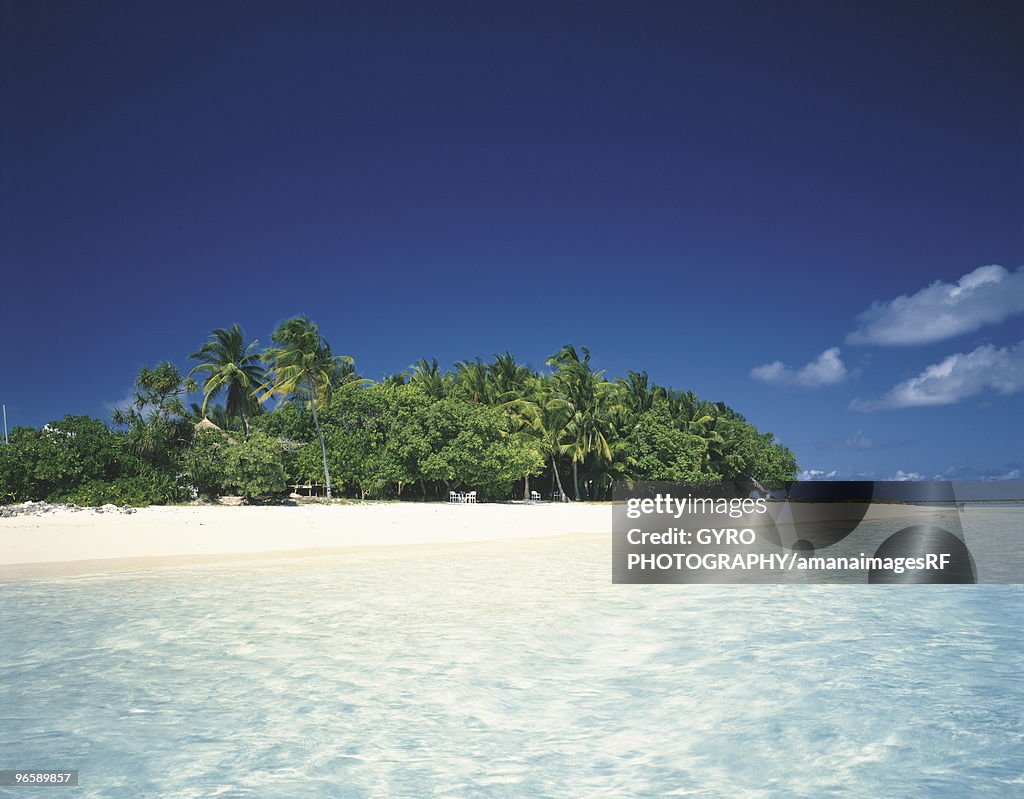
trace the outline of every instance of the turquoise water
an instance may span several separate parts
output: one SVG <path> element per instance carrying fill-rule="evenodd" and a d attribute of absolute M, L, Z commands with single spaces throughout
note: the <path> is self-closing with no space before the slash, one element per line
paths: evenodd
<path fill-rule="evenodd" d="M 357 554 L 298 562 L 266 561 L 0 585 L 0 768 L 78 768 L 82 788 L 0 789 L 7 796 L 162 797 L 745 797 L 1012 797 L 1024 793 L 1024 592 L 1015 586 L 612 586 L 609 541 L 602 536 L 553 541 L 425 548 L 384 556 Z"/>

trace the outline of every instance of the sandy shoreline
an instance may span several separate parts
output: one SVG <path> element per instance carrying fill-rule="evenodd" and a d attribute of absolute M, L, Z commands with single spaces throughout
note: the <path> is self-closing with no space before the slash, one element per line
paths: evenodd
<path fill-rule="evenodd" d="M 132 514 L 58 510 L 41 515 L 0 519 L 0 579 L 14 579 L 39 573 L 53 573 L 55 564 L 83 563 L 81 568 L 56 570 L 63 572 L 105 571 L 117 561 L 172 559 L 204 562 L 225 557 L 266 556 L 337 551 L 350 548 L 374 548 L 495 541 L 557 536 L 574 533 L 608 533 L 613 520 L 610 504 L 501 504 L 451 505 L 444 503 L 368 503 L 351 505 L 280 507 L 179 506 L 142 508 Z"/>
<path fill-rule="evenodd" d="M 187 563 L 302 555 L 333 554 L 352 548 L 371 549 L 493 541 L 507 541 L 577 534 L 611 534 L 613 507 L 609 504 L 502 504 L 450 505 L 443 503 L 363 503 L 350 505 L 281 507 L 176 506 L 143 508 L 132 514 L 60 511 L 38 515 L 0 519 L 0 580 L 24 579 L 42 576 L 127 570 L 163 562 Z M 919 519 L 935 510 L 904 506 L 875 505 L 869 510 L 868 519 L 894 518 Z"/>

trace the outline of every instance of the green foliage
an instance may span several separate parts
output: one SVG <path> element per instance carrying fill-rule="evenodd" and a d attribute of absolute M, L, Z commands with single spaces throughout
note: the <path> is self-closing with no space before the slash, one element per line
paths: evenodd
<path fill-rule="evenodd" d="M 328 342 L 320 333 L 317 325 L 304 316 L 298 316 L 281 322 L 270 336 L 275 345 L 268 348 L 263 357 L 269 368 L 270 377 L 265 387 L 266 391 L 261 401 L 275 395 L 282 399 L 295 398 L 308 402 L 321 451 L 323 474 L 327 498 L 332 496 L 331 476 L 325 439 L 318 415 L 319 410 L 330 399 L 331 390 L 353 376 L 353 360 L 347 356 L 334 356 Z"/>
<path fill-rule="evenodd" d="M 632 471 L 633 479 L 681 482 L 693 484 L 710 483 L 722 478 L 717 473 L 706 471 L 703 467 L 705 450 L 692 435 L 672 423 L 668 409 L 663 406 L 653 408 L 641 414 L 627 441 L 627 446 L 635 465 Z"/>
<path fill-rule="evenodd" d="M 83 506 L 95 506 L 107 504 L 124 505 L 140 507 L 156 504 L 165 504 L 175 501 L 180 492 L 172 476 L 154 469 L 143 469 L 142 473 L 131 476 L 119 477 L 109 481 L 94 480 L 83 483 L 73 490 L 56 497 L 52 497 L 53 501 L 70 502 Z"/>
<path fill-rule="evenodd" d="M 212 498 L 225 493 L 225 451 L 230 441 L 225 433 L 212 430 L 202 430 L 196 432 L 191 443 L 183 458 L 184 473 L 191 486 L 201 496 Z"/>
<path fill-rule="evenodd" d="M 226 494 L 238 494 L 248 499 L 282 493 L 286 488 L 285 452 L 281 442 L 265 433 L 256 432 L 246 438 L 217 431 L 205 430 L 197 433 L 184 458 L 185 473 L 192 487 L 202 496 L 214 497 Z"/>
<path fill-rule="evenodd" d="M 212 331 L 210 339 L 189 357 L 200 362 L 189 375 L 206 374 L 203 386 L 204 399 L 201 409 L 202 417 L 206 416 L 211 400 L 221 394 L 225 395 L 224 416 L 229 425 L 235 418 L 240 418 L 244 429 L 248 433 L 248 419 L 261 411 L 261 405 L 257 393 L 266 380 L 266 374 L 255 341 L 246 344 L 241 328 L 237 324 L 228 329 L 219 328 Z"/>
<path fill-rule="evenodd" d="M 300 403 L 285 403 L 271 413 L 265 413 L 252 420 L 252 430 L 265 433 L 270 436 L 285 439 L 296 442 L 308 442 L 316 439 L 316 432 L 311 412 Z"/>
<path fill-rule="evenodd" d="M 249 499 L 283 492 L 287 485 L 281 448 L 277 441 L 262 433 L 256 433 L 243 440 L 230 441 L 223 450 L 224 481 L 229 490 Z"/>
<path fill-rule="evenodd" d="M 443 481 L 447 486 L 479 489 L 485 496 L 505 495 L 514 481 L 539 472 L 544 462 L 540 447 L 527 438 L 509 435 L 507 418 L 502 410 L 453 397 L 435 402 L 429 407 L 424 427 L 430 451 L 421 463 L 423 478 Z"/>
<path fill-rule="evenodd" d="M 201 362 L 193 372 L 205 374 L 203 403 L 185 407 L 197 385 L 168 362 L 138 372 L 133 402 L 113 415 L 124 431 L 114 432 L 97 420 L 70 416 L 41 430 L 19 428 L 13 432 L 10 446 L 0 448 L 0 502 L 63 497 L 82 504 L 167 502 L 187 498 L 190 489 L 206 497 L 236 492 L 250 498 L 281 493 L 289 482 L 323 482 L 350 496 L 444 498 L 450 490 L 476 490 L 481 497 L 502 499 L 556 486 L 564 498 L 603 499 L 614 480 L 663 480 L 698 484 L 724 479 L 748 479 L 767 484 L 794 480 L 797 469 L 794 454 L 725 405 L 653 384 L 646 373 L 632 372 L 614 381 L 592 366 L 590 351 L 567 345 L 549 359 L 550 373 L 537 373 L 508 354 L 458 362 L 452 371 L 443 371 L 436 359 L 421 359 L 405 371 L 372 385 L 356 376 L 351 358 L 335 356 L 314 323 L 302 316 L 283 321 L 271 334 L 272 346 L 259 358 L 238 327 L 218 329 L 193 357 Z M 194 424 L 210 413 L 222 431 L 194 430 Z M 261 414 L 259 403 L 273 395 L 281 401 L 276 410 Z M 224 396 L 225 405 L 210 405 L 216 396 Z"/>
<path fill-rule="evenodd" d="M 348 390 L 348 396 L 363 395 L 364 402 L 353 404 L 364 411 L 360 419 L 348 415 L 343 438 L 348 441 L 352 457 L 338 467 L 355 476 L 363 495 L 376 497 L 401 496 L 406 487 L 425 477 L 420 465 L 431 449 L 430 425 L 427 415 L 433 401 L 423 388 L 413 385 L 374 386 L 367 389 Z M 358 454 L 361 450 L 364 454 L 360 461 Z M 339 397 L 339 405 L 346 397 Z"/>
<path fill-rule="evenodd" d="M 724 418 L 720 426 L 723 439 L 722 451 L 723 475 L 727 480 L 738 477 L 751 477 L 764 484 L 775 484 L 793 479 L 797 471 L 795 455 L 787 448 L 775 442 L 773 434 L 760 432 L 746 421 L 738 418 Z"/>
<path fill-rule="evenodd" d="M 136 377 L 134 399 L 128 407 L 115 409 L 113 420 L 115 424 L 127 426 L 127 444 L 133 453 L 154 467 L 173 471 L 182 453 L 190 442 L 193 430 L 184 402 L 187 394 L 197 388 L 196 382 L 181 375 L 177 368 L 170 362 L 162 362 L 152 369 L 143 366 Z"/>
<path fill-rule="evenodd" d="M 158 416 L 167 420 L 179 419 L 185 416 L 184 397 L 188 392 L 196 390 L 197 386 L 195 381 L 182 376 L 177 368 L 171 362 L 162 362 L 152 369 L 143 366 L 136 375 L 133 402 L 126 408 L 114 410 L 114 423 L 129 425 L 137 419 Z"/>
<path fill-rule="evenodd" d="M 444 496 L 449 489 L 464 488 L 506 497 L 513 483 L 543 468 L 543 455 L 532 439 L 514 433 L 508 412 L 456 395 L 435 398 L 430 385 L 418 380 L 407 384 L 390 381 L 366 387 L 352 383 L 338 388 L 322 414 L 330 471 L 340 485 L 351 486 L 360 497 L 401 497 L 414 485 L 419 496 Z M 320 455 L 318 442 L 310 441 L 299 452 L 295 477 L 302 481 L 317 479 Z"/>
<path fill-rule="evenodd" d="M 42 500 L 72 490 L 85 482 L 108 480 L 120 473 L 129 459 L 126 455 L 123 439 L 98 420 L 82 416 L 67 416 L 40 429 L 16 427 L 10 437 L 10 445 L 0 447 L 0 501 Z"/>
<path fill-rule="evenodd" d="M 651 479 L 706 483 L 734 476 L 770 482 L 795 477 L 795 459 L 768 434 L 760 433 L 724 404 L 703 402 L 693 394 L 677 392 L 650 383 L 646 374 L 630 372 L 628 378 L 612 382 L 590 366 L 590 352 L 567 346 L 549 360 L 554 373 L 540 376 L 506 354 L 487 364 L 480 359 L 456 363 L 454 373 L 442 373 L 436 360 L 421 359 L 405 374 L 369 387 L 356 383 L 337 388 L 320 412 L 330 472 L 347 492 L 366 497 L 405 496 L 414 484 L 414 495 L 443 497 L 449 489 L 474 489 L 494 497 L 513 496 L 517 483 L 525 494 L 531 486 L 523 480 L 546 473 L 567 495 L 602 498 L 615 479 Z M 307 424 L 299 433 L 305 440 L 289 473 L 299 480 L 317 480 L 323 454 Z M 292 410 L 290 418 L 263 428 L 294 429 L 298 418 Z"/>

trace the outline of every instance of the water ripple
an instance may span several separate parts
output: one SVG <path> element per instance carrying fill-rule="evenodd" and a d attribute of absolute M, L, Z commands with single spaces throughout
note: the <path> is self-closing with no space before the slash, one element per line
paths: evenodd
<path fill-rule="evenodd" d="M 608 541 L 581 539 L 424 550 L 388 558 L 354 555 L 305 561 L 183 568 L 128 575 L 0 585 L 0 744 L 5 767 L 78 767 L 84 797 L 631 797 L 1018 796 L 1024 770 L 1023 592 L 1017 587 L 791 586 L 612 586 Z"/>

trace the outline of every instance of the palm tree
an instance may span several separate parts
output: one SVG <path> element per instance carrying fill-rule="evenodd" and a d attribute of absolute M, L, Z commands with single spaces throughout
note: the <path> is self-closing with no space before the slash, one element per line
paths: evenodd
<path fill-rule="evenodd" d="M 571 415 L 565 427 L 567 439 L 562 446 L 562 453 L 570 455 L 573 466 L 573 480 L 576 500 L 580 501 L 579 476 L 579 465 L 590 456 L 598 460 L 610 461 L 612 457 L 610 441 L 614 432 L 613 417 L 621 412 L 614 401 L 618 386 L 604 379 L 604 371 L 594 372 L 590 365 L 590 352 L 586 347 L 581 348 L 583 355 L 582 359 L 572 345 L 565 345 L 560 352 L 548 359 L 547 363 L 555 368 L 554 382 L 571 409 Z"/>
<path fill-rule="evenodd" d="M 522 421 L 521 433 L 533 437 L 539 444 L 546 457 L 550 459 L 553 476 L 558 485 L 561 501 L 568 503 L 569 499 L 564 489 L 559 471 L 558 457 L 562 451 L 566 426 L 572 411 L 570 404 L 556 392 L 552 378 L 539 376 L 532 379 L 523 397 L 513 402 L 510 407 L 519 415 Z"/>
<path fill-rule="evenodd" d="M 610 458 L 598 461 L 595 465 L 593 475 L 597 477 L 605 497 L 615 481 L 623 481 L 632 486 L 633 482 L 631 476 L 633 468 L 637 465 L 635 458 L 630 455 L 628 443 L 620 438 L 610 441 Z"/>
<path fill-rule="evenodd" d="M 618 378 L 614 381 L 620 388 L 620 400 L 625 410 L 635 417 L 651 409 L 658 392 L 656 387 L 650 385 L 648 373 L 644 372 L 627 371 L 627 378 Z"/>
<path fill-rule="evenodd" d="M 334 356 L 328 343 L 320 334 L 318 326 L 304 316 L 297 316 L 281 322 L 270 336 L 275 345 L 267 349 L 263 356 L 270 369 L 270 377 L 264 385 L 263 401 L 276 393 L 282 400 L 293 396 L 304 397 L 309 403 L 321 450 L 327 499 L 332 499 L 332 489 L 325 441 L 318 413 L 326 401 L 332 386 L 345 377 L 354 374 L 352 367 L 353 361 L 349 356 Z"/>
<path fill-rule="evenodd" d="M 411 367 L 410 382 L 421 386 L 432 399 L 440 399 L 445 396 L 449 377 L 447 373 L 441 374 L 438 361 L 436 357 L 429 360 L 422 358 L 415 362 Z"/>
<path fill-rule="evenodd" d="M 409 377 L 408 373 L 403 371 L 384 376 L 379 382 L 380 385 L 391 386 L 402 386 L 406 385 Z"/>
<path fill-rule="evenodd" d="M 527 365 L 519 363 L 511 353 L 507 353 L 494 355 L 495 361 L 484 366 L 485 392 L 488 403 L 501 409 L 504 413 L 509 425 L 509 434 L 520 439 L 537 441 L 538 437 L 532 427 L 530 414 L 526 410 L 534 392 L 538 375 Z M 530 473 L 524 475 L 524 500 L 530 500 Z"/>
<path fill-rule="evenodd" d="M 726 442 L 723 436 L 717 429 L 718 417 L 707 413 L 690 421 L 687 426 L 687 433 L 690 439 L 697 447 L 700 453 L 701 463 L 701 471 L 705 473 L 711 473 L 713 464 L 722 454 L 722 449 Z"/>
<path fill-rule="evenodd" d="M 694 392 L 681 392 L 658 387 L 659 396 L 664 402 L 671 418 L 679 425 L 685 427 L 696 414 L 700 400 Z"/>
<path fill-rule="evenodd" d="M 455 366 L 456 370 L 454 378 L 457 385 L 464 391 L 467 398 L 476 403 L 489 403 L 490 383 L 487 367 L 479 357 L 473 361 L 466 360 L 456 362 Z"/>
<path fill-rule="evenodd" d="M 570 456 L 572 462 L 574 488 L 577 501 L 581 500 L 579 482 L 579 467 L 589 458 L 597 462 L 610 462 L 612 458 L 612 447 L 614 428 L 610 412 L 612 407 L 607 401 L 608 389 L 615 385 L 602 380 L 599 375 L 591 375 L 592 387 L 581 404 L 572 404 L 572 415 L 565 426 L 566 440 L 562 447 L 562 452 Z"/>
<path fill-rule="evenodd" d="M 250 434 L 247 414 L 251 416 L 259 412 L 261 407 L 256 391 L 266 380 L 266 375 L 257 346 L 257 340 L 246 344 L 241 328 L 236 324 L 229 329 L 218 328 L 213 330 L 209 340 L 188 358 L 201 362 L 190 371 L 190 376 L 200 373 L 208 375 L 202 386 L 204 397 L 201 414 L 205 417 L 211 401 L 223 391 L 225 395 L 225 414 L 229 425 L 236 417 L 241 419 L 246 437 Z"/>
<path fill-rule="evenodd" d="M 530 380 L 536 376 L 532 369 L 524 364 L 518 363 L 511 353 L 500 354 L 496 354 L 494 362 L 486 366 L 486 371 L 489 387 L 490 401 L 494 404 L 504 405 L 525 395 Z"/>

